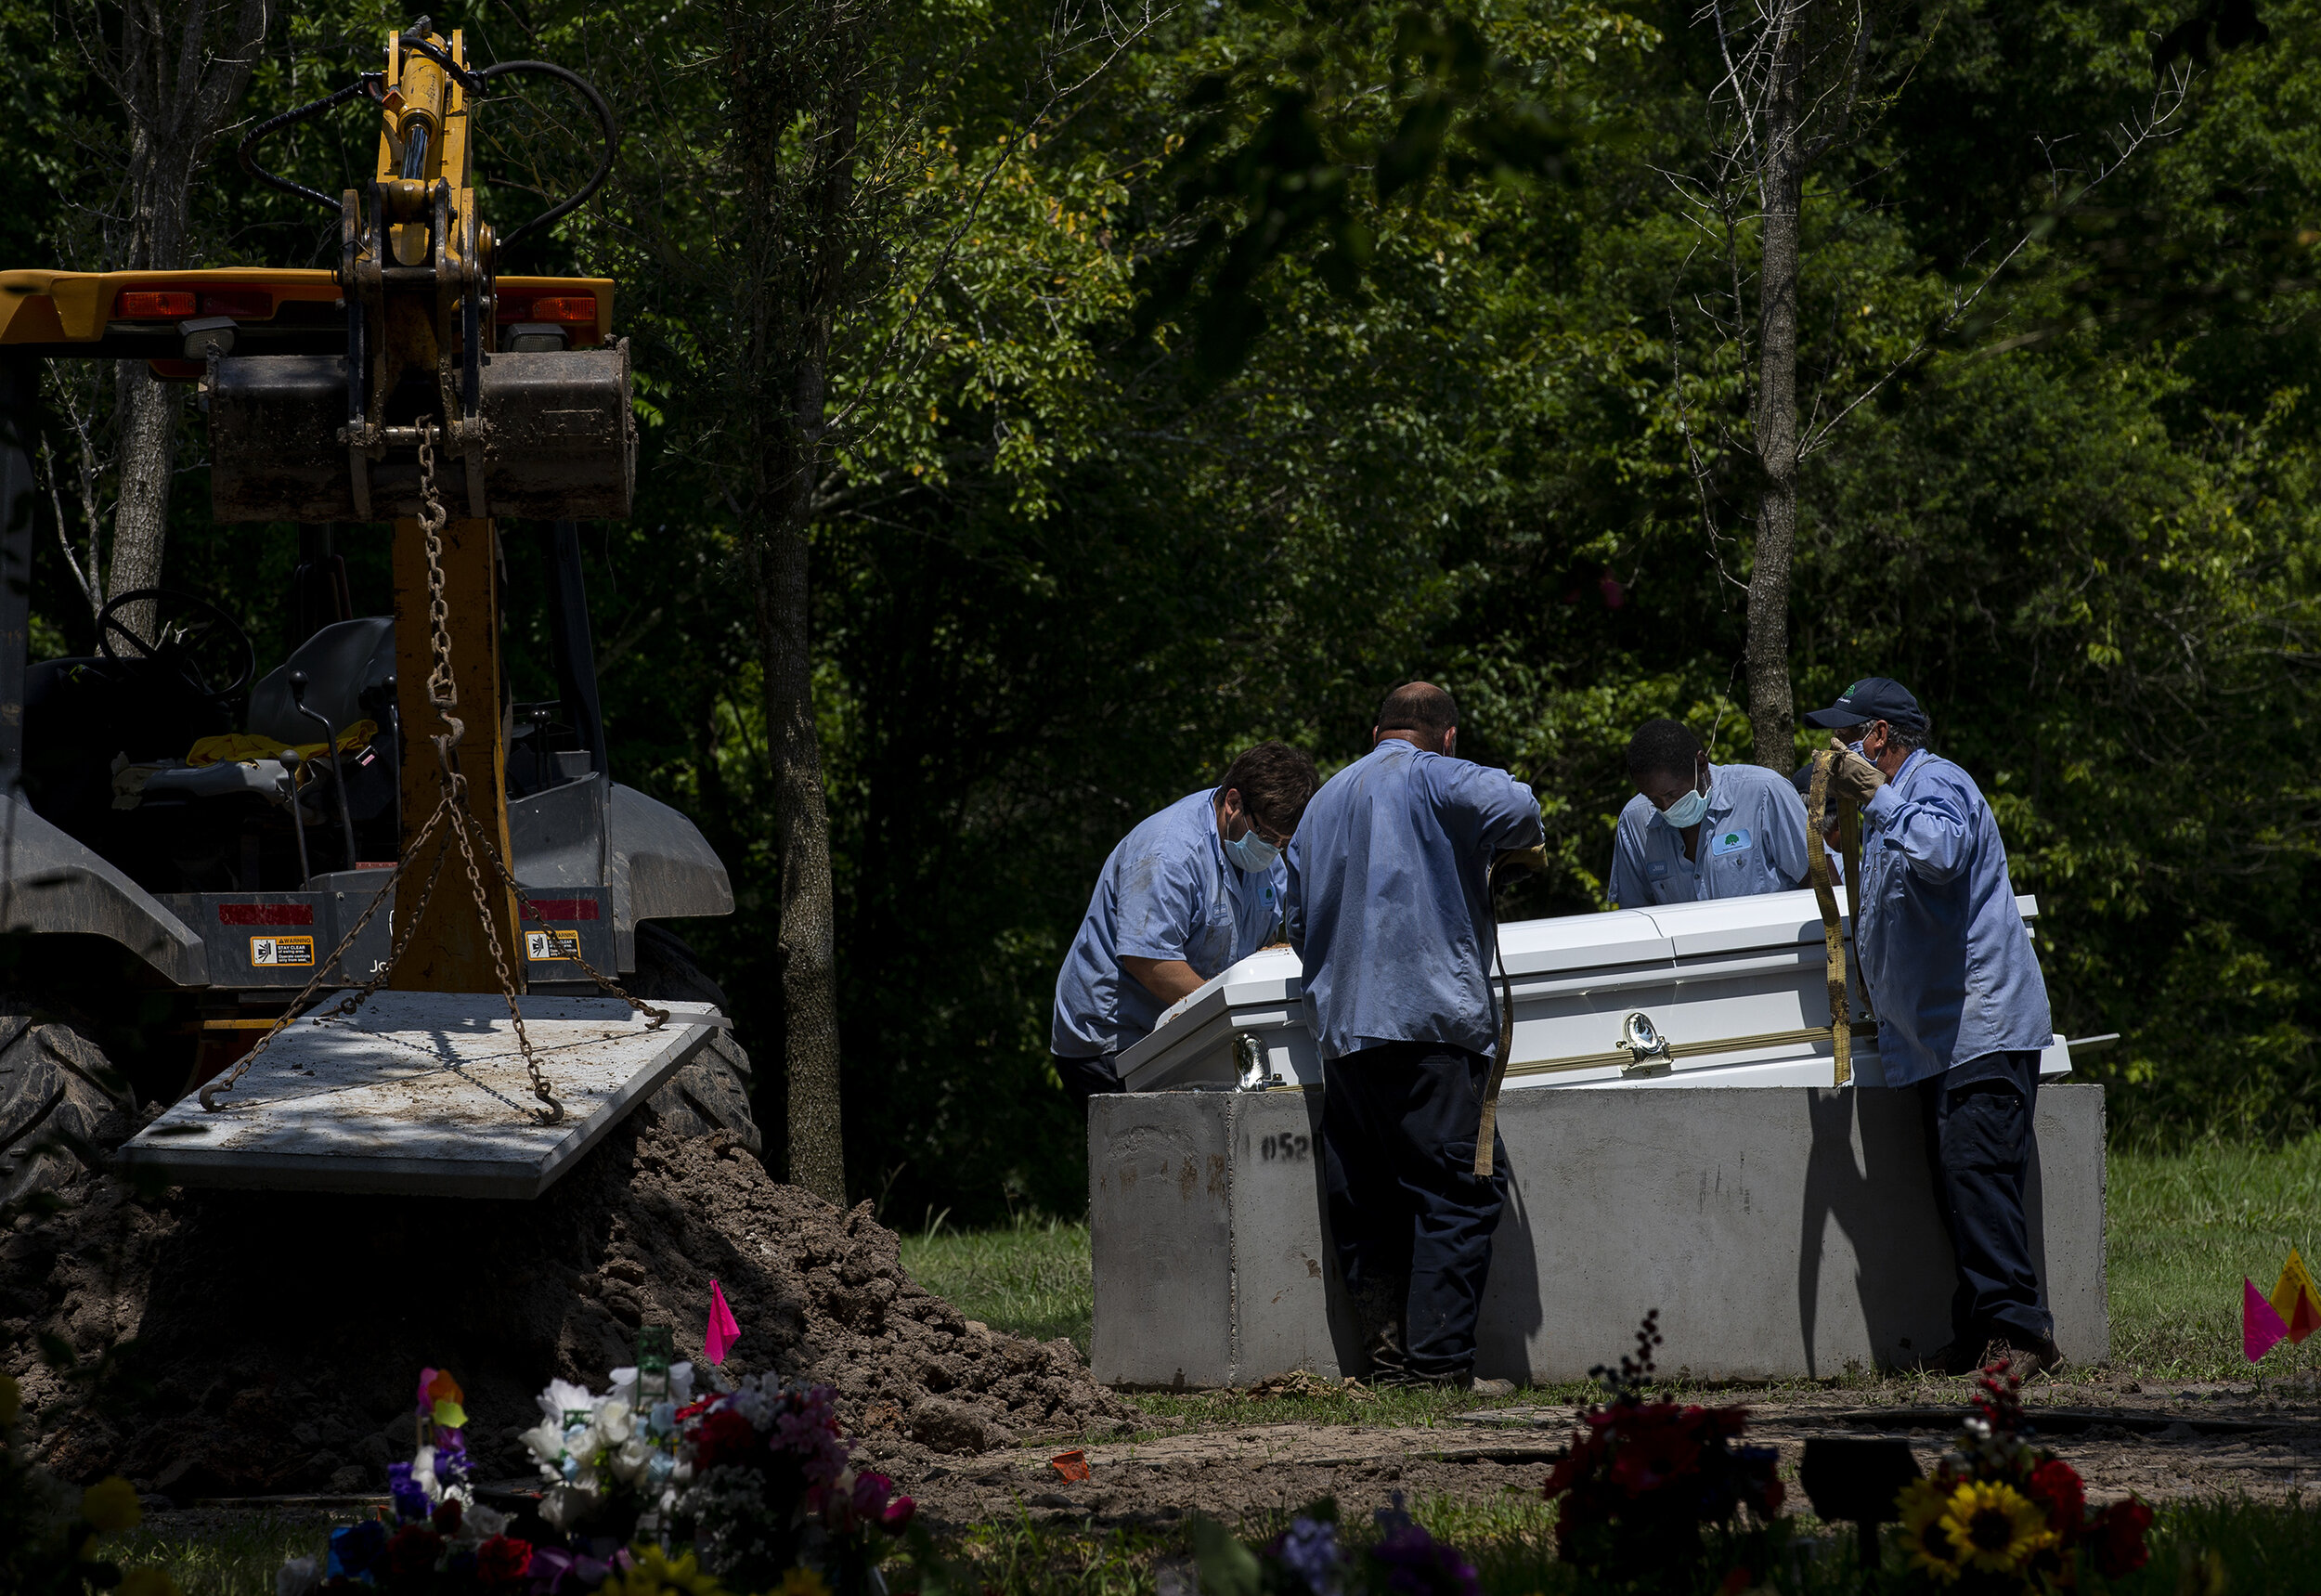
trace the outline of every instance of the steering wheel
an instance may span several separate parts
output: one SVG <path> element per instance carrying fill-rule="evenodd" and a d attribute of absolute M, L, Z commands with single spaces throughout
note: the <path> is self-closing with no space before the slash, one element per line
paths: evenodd
<path fill-rule="evenodd" d="M 146 660 L 168 668 L 198 694 L 214 700 L 229 697 L 246 686 L 255 674 L 255 649 L 247 632 L 221 607 L 196 595 L 161 588 L 141 588 L 115 594 L 103 607 L 97 617 L 99 653 L 109 660 Z M 149 642 L 118 613 L 136 603 L 152 603 L 157 642 Z M 230 673 L 230 680 L 215 686 L 213 681 Z"/>

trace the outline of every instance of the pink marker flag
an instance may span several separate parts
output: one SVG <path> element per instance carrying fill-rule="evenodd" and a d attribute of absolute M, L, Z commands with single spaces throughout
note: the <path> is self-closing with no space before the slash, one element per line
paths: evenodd
<path fill-rule="evenodd" d="M 2259 1361 L 2270 1348 L 2288 1336 L 2288 1327 L 2276 1308 L 2251 1281 L 2244 1277 L 2244 1351 L 2247 1360 L 2252 1363 Z"/>
<path fill-rule="evenodd" d="M 711 1365 L 721 1365 L 732 1347 L 739 1339 L 739 1327 L 717 1280 L 713 1279 L 707 1324 L 705 1335 L 705 1355 Z M 2287 1333 L 2283 1326 L 2276 1334 L 2275 1340 Z M 2272 1313 L 2269 1303 L 2264 1305 L 2267 1313 Z M 2274 1315 L 2275 1323 L 2278 1323 L 2278 1315 Z"/>

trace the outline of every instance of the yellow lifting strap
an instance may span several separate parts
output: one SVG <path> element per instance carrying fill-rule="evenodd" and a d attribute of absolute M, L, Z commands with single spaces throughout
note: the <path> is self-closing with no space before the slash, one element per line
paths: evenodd
<path fill-rule="evenodd" d="M 1827 993 L 1831 1015 L 1830 1032 L 1834 1051 L 1834 1085 L 1846 1086 L 1852 1079 L 1852 1029 L 1848 993 L 1848 956 L 1824 837 L 1830 799 L 1830 781 L 1835 761 L 1841 756 L 1833 748 L 1814 752 L 1808 804 L 1809 877 L 1822 921 Z M 1859 856 L 1849 804 L 1845 806 L 1843 838 L 1847 846 L 1846 871 L 1849 893 L 1859 893 Z"/>

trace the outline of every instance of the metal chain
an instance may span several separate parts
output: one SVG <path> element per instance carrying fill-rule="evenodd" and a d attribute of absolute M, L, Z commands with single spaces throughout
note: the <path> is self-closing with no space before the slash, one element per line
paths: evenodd
<path fill-rule="evenodd" d="M 219 1111 L 214 1096 L 232 1089 L 279 1033 L 305 1012 L 305 1006 L 334 970 L 344 980 L 343 960 L 381 907 L 390 901 L 408 865 L 434 833 L 447 812 L 447 804 L 441 801 L 357 921 L 285 1010 L 223 1079 L 204 1083 L 198 1096 L 206 1110 Z M 352 997 L 338 1006 L 342 1013 L 353 1013 L 350 1002 L 357 1006 L 387 979 L 433 893 L 444 855 L 439 850 L 416 909 L 408 918 L 388 958 Z"/>
<path fill-rule="evenodd" d="M 221 1081 L 205 1083 L 199 1096 L 204 1109 L 218 1111 L 215 1095 L 232 1089 L 278 1035 L 294 1019 L 333 969 L 344 979 L 343 958 L 447 816 L 461 854 L 471 891 L 534 1094 L 547 1108 L 535 1111 L 543 1124 L 560 1123 L 565 1113 L 538 1063 L 527 1032 L 476 858 L 477 841 L 534 918 L 540 918 L 469 811 L 467 779 L 457 768 L 454 749 L 464 734 L 453 674 L 442 557 L 442 534 L 449 520 L 435 481 L 434 427 L 422 428 L 419 448 L 421 528 L 428 572 L 430 644 L 433 665 L 427 682 L 428 700 L 447 730 L 429 736 L 438 756 L 443 794 L 437 806 L 354 927 L 266 1032 Z M 367 982 L 338 1004 L 339 1012 L 351 1016 L 392 974 L 430 902 L 448 850 L 439 845 L 425 888 L 384 961 Z M 664 1022 L 669 1014 L 641 1003 L 582 960 L 583 968 L 600 984 L 653 1017 L 652 1029 Z"/>
<path fill-rule="evenodd" d="M 455 746 L 464 735 L 463 722 L 450 712 L 458 707 L 458 694 L 451 664 L 447 605 L 442 563 L 442 533 L 450 519 L 436 488 L 433 426 L 421 428 L 418 454 L 421 470 L 421 509 L 419 519 L 423 535 L 428 575 L 430 642 L 433 663 L 427 681 L 428 700 L 449 729 L 449 742 Z M 448 768 L 449 756 L 440 736 L 437 746 Z"/>

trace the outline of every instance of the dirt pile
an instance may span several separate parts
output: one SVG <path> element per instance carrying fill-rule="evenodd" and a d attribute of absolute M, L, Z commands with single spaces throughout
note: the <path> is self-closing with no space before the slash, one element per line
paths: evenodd
<path fill-rule="evenodd" d="M 711 1278 L 720 1280 L 744 1332 L 721 1372 L 734 1377 L 769 1369 L 836 1386 L 843 1416 L 874 1457 L 984 1451 L 1023 1435 L 1109 1434 L 1131 1410 L 1091 1380 L 1068 1340 L 1038 1344 L 976 1329 L 904 1274 L 894 1233 L 774 1180 L 727 1132 L 684 1137 L 642 1109 L 545 1197 L 532 1203 L 179 1190 L 141 1198 L 113 1179 L 91 1175 L 66 1188 L 64 1212 L 22 1217 L 0 1241 L 0 1365 L 24 1383 L 29 1422 L 50 1465 L 77 1481 L 116 1471 L 172 1497 L 376 1489 L 412 1446 L 410 1388 L 421 1366 L 450 1367 L 468 1391 L 469 1441 L 487 1477 L 532 1472 L 515 1437 L 538 1420 L 534 1395 L 552 1375 L 603 1389 L 609 1369 L 631 1362 L 637 1326 L 673 1326 L 681 1356 L 698 1356 Z"/>

